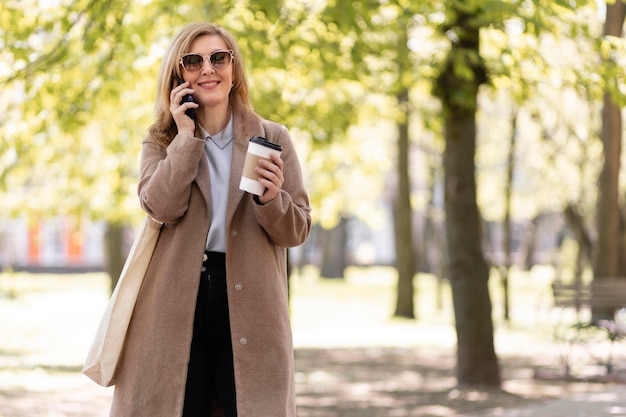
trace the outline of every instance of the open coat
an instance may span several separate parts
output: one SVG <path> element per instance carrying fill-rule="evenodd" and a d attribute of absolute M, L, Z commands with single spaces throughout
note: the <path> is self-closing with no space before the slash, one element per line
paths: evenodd
<path fill-rule="evenodd" d="M 281 125 L 253 117 L 245 120 L 235 115 L 233 148 L 228 197 L 226 271 L 236 386 L 238 417 L 296 417 L 293 348 L 288 306 L 286 248 L 302 244 L 307 238 L 311 225 L 309 200 L 303 184 L 301 168 L 287 129 Z M 139 188 L 140 205 L 151 216 L 164 224 L 134 310 L 123 355 L 117 371 L 115 392 L 110 415 L 114 417 L 180 417 L 182 413 L 197 293 L 207 235 L 211 220 L 211 186 L 204 140 L 179 133 L 164 152 L 148 138 L 143 142 Z M 238 189 L 249 139 L 254 136 L 261 136 L 283 146 L 284 176 L 285 180 L 281 193 L 266 205 L 256 204 L 252 195 Z"/>

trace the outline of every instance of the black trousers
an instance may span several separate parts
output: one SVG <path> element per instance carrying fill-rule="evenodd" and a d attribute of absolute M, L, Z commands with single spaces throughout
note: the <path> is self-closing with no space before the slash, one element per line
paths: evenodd
<path fill-rule="evenodd" d="M 212 410 L 218 406 L 223 409 L 225 417 L 237 417 L 233 359 L 226 288 L 225 253 L 206 252 L 203 264 L 195 313 L 194 326 L 185 395 L 183 417 L 209 417 L 213 415 Z"/>

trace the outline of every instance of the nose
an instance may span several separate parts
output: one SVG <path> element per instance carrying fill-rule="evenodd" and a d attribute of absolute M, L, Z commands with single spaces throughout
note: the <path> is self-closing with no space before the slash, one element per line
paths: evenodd
<path fill-rule="evenodd" d="M 216 72 L 210 62 L 210 58 L 208 57 L 204 57 L 202 71 L 203 74 L 208 74 Z"/>

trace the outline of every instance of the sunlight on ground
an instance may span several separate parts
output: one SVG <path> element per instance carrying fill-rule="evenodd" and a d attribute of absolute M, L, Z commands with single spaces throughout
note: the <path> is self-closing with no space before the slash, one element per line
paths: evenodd
<path fill-rule="evenodd" d="M 347 268 L 345 280 L 335 280 L 319 279 L 316 269 L 310 268 L 293 275 L 291 282 L 292 294 L 292 317 L 295 347 L 343 347 L 366 346 L 402 346 L 433 345 L 450 348 L 454 346 L 456 340 L 450 310 L 446 309 L 439 312 L 431 301 L 434 287 L 434 279 L 425 297 L 417 288 L 416 311 L 419 317 L 422 311 L 429 318 L 417 321 L 398 318 L 393 318 L 395 295 L 395 272 L 390 268 L 375 267 L 370 269 L 358 268 Z"/>
<path fill-rule="evenodd" d="M 444 375 L 433 378 L 403 367 L 401 362 L 389 380 L 361 383 L 364 369 L 346 369 L 346 374 L 325 369 L 329 360 L 341 369 L 354 361 L 350 348 L 361 348 L 361 361 L 409 361 L 438 359 L 445 361 L 444 368 L 452 369 L 456 349 L 456 338 L 449 286 L 444 283 L 440 288 L 440 303 L 436 302 L 437 280 L 428 275 L 419 275 L 416 280 L 415 310 L 418 320 L 393 318 L 396 277 L 394 269 L 384 267 L 348 268 L 344 280 L 320 279 L 315 268 L 307 267 L 296 271 L 291 280 L 291 302 L 294 342 L 301 364 L 319 348 L 326 349 L 325 363 L 317 363 L 317 356 L 310 357 L 313 364 L 307 372 L 297 372 L 296 378 L 300 391 L 314 389 L 299 396 L 299 402 L 311 416 L 316 416 L 314 409 L 325 401 L 336 401 L 341 398 L 359 404 L 365 399 L 380 402 L 381 409 L 403 398 L 384 393 L 401 392 L 409 387 L 427 386 L 433 390 L 445 390 L 454 384 L 454 378 Z M 86 353 L 108 299 L 108 278 L 105 274 L 49 275 L 13 274 L 1 273 L 0 282 L 0 417 L 106 417 L 113 389 L 99 387 L 80 373 Z M 551 365 L 558 364 L 559 352 L 552 342 L 551 323 L 554 318 L 549 287 L 550 271 L 536 269 L 528 273 L 514 273 L 511 279 L 511 324 L 502 320 L 501 293 L 497 279 L 490 280 L 494 314 L 496 349 L 499 355 L 524 355 Z M 508 391 L 533 393 L 531 369 L 514 369 L 503 369 L 504 386 Z M 420 415 L 449 416 L 453 412 L 444 405 L 420 405 Z M 377 392 L 379 397 L 371 397 L 369 392 Z M 324 386 L 334 391 L 324 392 Z M 399 409 L 397 416 L 405 416 Z"/>

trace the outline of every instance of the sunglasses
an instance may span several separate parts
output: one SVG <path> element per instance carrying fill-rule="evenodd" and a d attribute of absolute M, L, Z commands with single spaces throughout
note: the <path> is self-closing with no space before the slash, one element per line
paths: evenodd
<path fill-rule="evenodd" d="M 221 70 L 227 68 L 234 59 L 233 50 L 217 50 L 208 55 L 204 55 L 193 53 L 186 54 L 181 56 L 180 63 L 184 69 L 190 72 L 196 72 L 201 70 L 204 64 L 204 60 L 208 58 L 210 65 L 216 70 Z"/>

